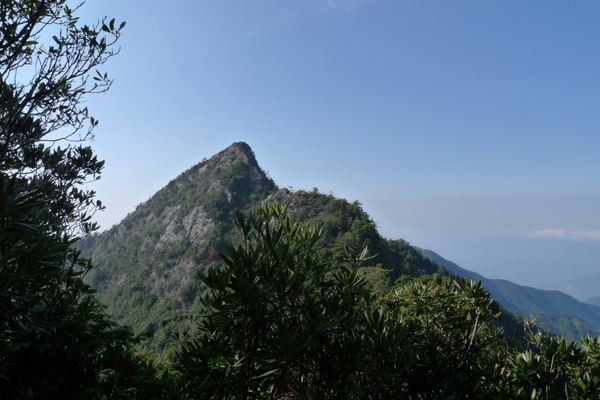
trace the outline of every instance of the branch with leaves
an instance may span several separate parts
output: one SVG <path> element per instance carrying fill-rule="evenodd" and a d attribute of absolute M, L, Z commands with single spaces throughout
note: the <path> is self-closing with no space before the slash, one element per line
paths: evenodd
<path fill-rule="evenodd" d="M 86 95 L 107 91 L 113 83 L 107 73 L 100 72 L 99 68 L 119 52 L 117 43 L 125 24 L 103 18 L 93 25 L 80 24 L 76 13 L 83 4 L 71 9 L 65 0 L 39 0 L 31 1 L 7 0 L 0 3 L 0 171 L 25 183 L 43 188 L 51 199 L 48 205 L 56 216 L 47 228 L 52 231 L 67 230 L 71 233 L 86 234 L 96 228 L 89 217 L 102 206 L 100 202 L 94 201 L 95 193 L 84 188 L 85 184 L 98 179 L 104 165 L 84 143 L 92 137 L 92 131 L 98 124 L 85 105 Z"/>

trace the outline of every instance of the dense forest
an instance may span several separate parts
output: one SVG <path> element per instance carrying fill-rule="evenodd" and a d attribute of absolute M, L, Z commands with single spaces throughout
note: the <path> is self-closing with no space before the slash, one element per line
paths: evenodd
<path fill-rule="evenodd" d="M 116 46 L 126 24 L 104 18 L 93 26 L 80 24 L 77 11 L 62 0 L 0 1 L 0 233 L 0 399 L 340 399 L 454 399 L 470 398 L 519 399 L 600 399 L 600 342 L 593 336 L 575 342 L 544 332 L 504 311 L 479 281 L 460 279 L 429 260 L 403 240 L 382 240 L 358 202 L 350 203 L 315 192 L 286 193 L 260 174 L 249 148 L 240 143 L 232 147 L 240 157 L 222 159 L 229 164 L 202 163 L 187 172 L 186 179 L 212 168 L 230 171 L 207 184 L 179 185 L 178 179 L 104 236 L 94 235 L 93 213 L 103 205 L 85 185 L 100 176 L 104 164 L 89 145 L 96 122 L 84 105 L 86 96 L 109 90 L 112 80 L 98 69 L 119 52 Z M 130 232 L 118 254 L 147 266 L 139 275 L 113 280 L 118 264 L 104 267 L 88 256 L 106 245 L 101 239 Z M 184 314 L 186 323 L 175 314 L 154 316 L 163 320 L 126 321 L 115 307 L 126 298 L 131 302 L 120 306 L 151 311 L 160 302 Z M 143 218 L 146 231 L 131 236 L 136 218 Z M 178 287 L 169 278 L 178 262 L 182 267 Z M 118 288 L 110 306 L 103 305 L 109 288 Z M 206 198 L 201 207 L 191 200 L 193 189 Z M 150 248 L 160 252 L 162 259 L 143 259 Z M 161 211 L 174 217 L 161 229 Z M 202 240 L 184 245 L 191 236 Z M 173 200 L 177 208 L 162 207 Z M 148 283 L 158 292 L 146 292 Z"/>

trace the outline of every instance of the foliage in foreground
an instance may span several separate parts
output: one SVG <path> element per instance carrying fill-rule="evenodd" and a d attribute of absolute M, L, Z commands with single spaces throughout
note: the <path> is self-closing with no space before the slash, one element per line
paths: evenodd
<path fill-rule="evenodd" d="M 115 325 L 92 297 L 90 287 L 81 282 L 81 275 L 91 266 L 70 246 L 72 241 L 47 232 L 43 223 L 46 219 L 45 197 L 37 191 L 25 191 L 15 180 L 0 177 L 1 256 L 0 280 L 3 288 L 0 319 L 0 393 L 3 398 L 140 398 L 237 399 L 272 398 L 437 399 L 441 398 L 584 399 L 600 398 L 600 344 L 597 339 L 584 339 L 583 346 L 541 333 L 533 334 L 522 344 L 511 340 L 492 324 L 500 309 L 479 283 L 434 275 L 400 280 L 382 296 L 374 297 L 370 289 L 381 284 L 382 271 L 366 275 L 360 265 L 367 257 L 366 252 L 335 259 L 313 249 L 320 232 L 291 221 L 285 209 L 273 204 L 247 216 L 239 215 L 236 221 L 243 240 L 230 248 L 223 267 L 210 269 L 203 279 L 210 290 L 203 299 L 209 313 L 201 321 L 198 335 L 186 342 L 175 355 L 173 366 L 151 354 L 136 355 L 131 330 Z"/>
<path fill-rule="evenodd" d="M 153 366 L 137 356 L 134 351 L 135 338 L 129 328 L 117 326 L 105 313 L 104 308 L 92 297 L 93 289 L 82 282 L 82 276 L 91 266 L 88 260 L 81 259 L 72 246 L 74 239 L 46 231 L 49 210 L 46 205 L 50 200 L 39 190 L 25 189 L 13 178 L 0 175 L 0 398 L 63 398 L 130 398 L 131 394 L 152 392 L 152 386 L 156 387 Z"/>
<path fill-rule="evenodd" d="M 77 11 L 81 5 L 71 8 L 66 0 L 2 0 L 0 4 L 0 175 L 0 399 L 76 399 L 154 397 L 161 392 L 153 365 L 133 351 L 136 340 L 129 328 L 119 326 L 110 319 L 92 295 L 94 290 L 81 279 L 92 266 L 72 247 L 76 241 L 96 228 L 90 215 L 102 205 L 84 184 L 97 178 L 104 165 L 85 144 L 97 123 L 84 105 L 86 95 L 108 90 L 112 81 L 96 69 L 119 51 L 114 46 L 124 25 L 105 19 L 92 26 L 80 24 Z"/>
<path fill-rule="evenodd" d="M 203 299 L 209 313 L 200 323 L 198 335 L 186 343 L 176 355 L 175 366 L 180 374 L 182 394 L 189 398 L 249 399 L 256 398 L 453 399 L 472 398 L 583 399 L 600 398 L 598 392 L 600 347 L 596 339 L 586 339 L 583 346 L 541 333 L 530 333 L 527 340 L 517 343 L 493 324 L 501 310 L 479 282 L 451 279 L 437 275 L 401 280 L 386 294 L 376 299 L 371 294 L 366 281 L 359 276 L 360 264 L 366 257 L 366 252 L 335 259 L 313 250 L 320 232 L 291 221 L 285 208 L 269 204 L 254 214 L 238 216 L 236 222 L 242 238 L 241 243 L 230 248 L 223 268 L 211 268 L 202 278 L 209 290 Z"/>

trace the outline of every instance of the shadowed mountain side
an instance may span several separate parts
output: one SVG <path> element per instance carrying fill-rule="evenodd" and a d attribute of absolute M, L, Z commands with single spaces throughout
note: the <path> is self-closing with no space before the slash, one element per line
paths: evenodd
<path fill-rule="evenodd" d="M 489 290 L 493 298 L 498 301 L 508 310 L 529 319 L 535 319 L 537 325 L 541 328 L 564 336 L 569 339 L 577 340 L 586 335 L 597 336 L 600 332 L 600 307 L 589 304 L 583 303 L 568 295 L 559 291 L 543 290 L 516 284 L 512 282 L 500 279 L 488 279 L 474 272 L 466 270 L 436 253 L 430 250 L 420 249 L 423 255 L 444 268 L 459 276 L 475 280 L 481 280 L 483 285 Z"/>

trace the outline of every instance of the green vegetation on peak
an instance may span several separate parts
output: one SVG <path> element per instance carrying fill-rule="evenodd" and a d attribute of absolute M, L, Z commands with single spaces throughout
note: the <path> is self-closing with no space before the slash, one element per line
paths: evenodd
<path fill-rule="evenodd" d="M 391 273 L 390 278 L 394 280 L 401 275 L 412 275 L 431 274 L 442 271 L 439 267 L 420 254 L 418 250 L 402 239 L 392 240 L 384 239 L 379 233 L 373 220 L 362 208 L 361 204 L 357 200 L 351 203 L 344 199 L 337 198 L 333 195 L 320 193 L 316 188 L 311 191 L 301 190 L 294 192 L 283 189 L 269 197 L 267 201 L 275 201 L 289 207 L 291 216 L 309 225 L 318 226 L 322 233 L 318 246 L 336 257 L 342 256 L 347 248 L 357 253 L 366 247 L 373 256 L 370 265 L 381 265 Z"/>

